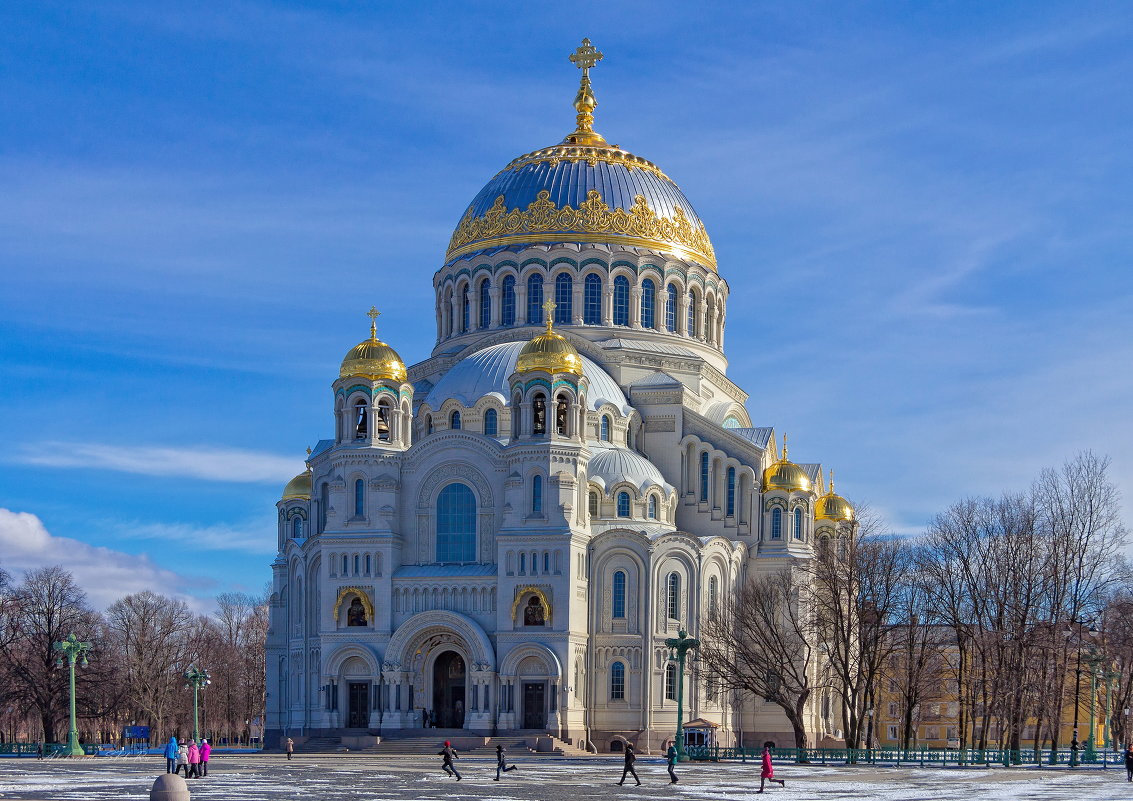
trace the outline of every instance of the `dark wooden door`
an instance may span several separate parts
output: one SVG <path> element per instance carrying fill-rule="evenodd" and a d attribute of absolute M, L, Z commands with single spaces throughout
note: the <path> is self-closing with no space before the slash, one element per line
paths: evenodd
<path fill-rule="evenodd" d="M 545 683 L 523 683 L 523 729 L 544 729 L 546 725 L 545 698 Z"/>
<path fill-rule="evenodd" d="M 347 727 L 352 728 L 367 728 L 369 724 L 369 694 L 370 684 L 366 682 L 350 682 L 348 688 L 348 716 Z"/>

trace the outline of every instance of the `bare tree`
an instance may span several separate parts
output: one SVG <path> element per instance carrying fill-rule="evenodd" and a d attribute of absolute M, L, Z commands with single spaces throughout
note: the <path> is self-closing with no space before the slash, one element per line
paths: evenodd
<path fill-rule="evenodd" d="M 702 622 L 701 666 L 707 677 L 719 687 L 773 702 L 781 708 L 792 726 L 796 748 L 803 749 L 809 744 L 804 711 L 814 689 L 815 632 L 814 613 L 800 587 L 810 579 L 805 572 L 785 570 L 753 579 L 722 602 L 717 612 Z"/>

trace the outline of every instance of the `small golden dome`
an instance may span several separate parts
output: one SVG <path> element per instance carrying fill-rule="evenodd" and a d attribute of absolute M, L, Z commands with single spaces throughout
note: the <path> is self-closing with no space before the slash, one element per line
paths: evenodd
<path fill-rule="evenodd" d="M 843 497 L 835 493 L 834 488 L 833 469 L 830 473 L 829 488 L 828 492 L 819 498 L 816 503 L 816 520 L 824 519 L 839 522 L 852 522 L 855 518 L 855 513 L 851 504 Z"/>
<path fill-rule="evenodd" d="M 304 472 L 296 476 L 288 482 L 283 491 L 281 500 L 310 500 L 312 491 L 312 472 L 309 466 Z"/>
<path fill-rule="evenodd" d="M 544 305 L 547 315 L 547 330 L 530 340 L 521 350 L 517 358 L 516 368 L 518 372 L 541 370 L 552 373 L 567 373 L 581 376 L 583 374 L 581 357 L 576 348 L 561 335 L 552 331 L 552 314 L 556 304 L 549 300 Z"/>
<path fill-rule="evenodd" d="M 786 435 L 784 435 L 783 456 L 764 471 L 762 492 L 776 490 L 789 492 L 798 491 L 808 492 L 812 490 L 812 482 L 803 469 L 788 460 Z"/>
<path fill-rule="evenodd" d="M 380 314 L 373 306 L 368 314 L 371 318 L 371 335 L 369 339 L 360 343 L 349 351 L 343 360 L 340 369 L 340 378 L 355 377 L 377 380 L 389 380 L 404 382 L 408 376 L 404 362 L 394 349 L 377 338 L 376 333 L 376 317 Z"/>

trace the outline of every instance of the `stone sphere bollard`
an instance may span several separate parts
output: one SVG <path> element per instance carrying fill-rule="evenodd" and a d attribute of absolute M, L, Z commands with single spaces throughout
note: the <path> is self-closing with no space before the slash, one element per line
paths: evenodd
<path fill-rule="evenodd" d="M 149 801 L 189 801 L 190 795 L 187 783 L 182 776 L 175 774 L 165 774 L 158 777 L 150 790 Z"/>

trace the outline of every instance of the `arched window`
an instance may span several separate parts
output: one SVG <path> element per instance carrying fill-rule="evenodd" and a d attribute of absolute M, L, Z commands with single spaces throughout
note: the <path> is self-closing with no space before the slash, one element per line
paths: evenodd
<path fill-rule="evenodd" d="M 543 292 L 543 279 L 541 275 L 534 274 L 528 277 L 527 286 L 527 324 L 536 325 L 542 322 L 543 313 L 542 306 L 544 301 Z"/>
<path fill-rule="evenodd" d="M 531 503 L 531 508 L 532 514 L 542 514 L 543 508 L 543 490 L 542 477 L 539 475 L 535 475 L 532 480 Z"/>
<path fill-rule="evenodd" d="M 490 284 L 490 279 L 483 279 L 479 286 L 479 324 L 480 328 L 486 328 L 490 327 L 491 313 Z"/>
<path fill-rule="evenodd" d="M 652 279 L 645 279 L 642 284 L 641 311 L 641 324 L 643 328 L 651 329 L 655 327 L 656 285 Z"/>
<path fill-rule="evenodd" d="M 437 502 L 437 523 L 436 556 L 438 562 L 475 562 L 476 552 L 476 519 L 477 515 L 475 495 L 469 487 L 460 483 L 451 483 L 441 490 Z"/>
<path fill-rule="evenodd" d="M 726 429 L 736 429 L 742 427 L 741 421 L 733 415 L 728 415 L 721 426 Z"/>
<path fill-rule="evenodd" d="M 623 491 L 618 493 L 617 498 L 617 513 L 619 517 L 630 517 L 630 497 L 628 492 Z"/>
<path fill-rule="evenodd" d="M 484 435 L 494 437 L 498 435 L 498 416 L 495 409 L 490 408 L 485 411 L 484 420 Z"/>
<path fill-rule="evenodd" d="M 342 575 L 349 575 L 349 559 L 347 555 L 343 553 L 342 558 Z"/>
<path fill-rule="evenodd" d="M 426 415 L 426 434 L 432 434 L 434 430 L 432 415 Z"/>
<path fill-rule="evenodd" d="M 629 282 L 627 276 L 621 275 L 614 278 L 613 309 L 613 325 L 618 326 L 629 326 L 630 322 L 629 303 Z"/>
<path fill-rule="evenodd" d="M 700 461 L 700 502 L 707 502 L 709 493 L 709 457 L 706 452 L 701 454 Z"/>
<path fill-rule="evenodd" d="M 597 492 L 592 491 L 588 493 L 588 512 L 591 517 L 595 517 L 599 515 L 599 496 Z"/>
<path fill-rule="evenodd" d="M 680 575 L 676 572 L 671 572 L 668 577 L 667 582 L 666 606 L 667 618 L 675 620 L 680 620 Z"/>
<path fill-rule="evenodd" d="M 687 324 L 688 336 L 693 337 L 697 336 L 698 330 L 699 307 L 696 293 L 690 291 L 689 298 Z"/>
<path fill-rule="evenodd" d="M 608 416 L 604 415 L 600 417 L 600 441 L 610 441 L 610 420 Z"/>
<path fill-rule="evenodd" d="M 726 475 L 726 516 L 735 516 L 736 484 L 736 471 L 734 467 L 728 467 Z"/>
<path fill-rule="evenodd" d="M 799 540 L 803 539 L 803 514 L 801 508 L 796 508 L 794 512 L 794 516 L 793 535 L 795 539 Z"/>
<path fill-rule="evenodd" d="M 625 667 L 623 662 L 616 661 L 611 665 L 610 676 L 610 696 L 611 700 L 624 700 L 625 696 Z"/>
<path fill-rule="evenodd" d="M 323 483 L 320 488 L 318 516 L 318 533 L 322 533 L 325 530 L 327 521 L 327 510 L 329 506 L 329 484 Z"/>
<path fill-rule="evenodd" d="M 677 287 L 671 283 L 667 287 L 667 293 L 665 313 L 666 325 L 667 332 L 675 332 L 677 329 L 677 304 L 678 294 Z"/>
<path fill-rule="evenodd" d="M 672 663 L 667 663 L 665 671 L 665 696 L 666 700 L 671 700 L 675 701 L 677 698 L 677 670 L 676 665 Z"/>
<path fill-rule="evenodd" d="M 516 319 L 515 276 L 508 275 L 503 279 L 502 288 L 501 313 L 501 325 L 506 326 L 514 326 Z"/>
<path fill-rule="evenodd" d="M 612 598 L 612 617 L 620 619 L 625 618 L 626 614 L 626 591 L 627 577 L 625 571 L 619 570 L 613 574 Z"/>
<path fill-rule="evenodd" d="M 360 575 L 360 557 L 357 553 L 353 557 L 353 573 L 355 576 Z"/>
<path fill-rule="evenodd" d="M 292 518 L 292 538 L 303 538 L 303 518 L 297 515 Z"/>
<path fill-rule="evenodd" d="M 558 325 L 570 325 L 573 321 L 573 282 L 570 274 L 564 272 L 557 276 L 555 282 L 555 301 L 554 322 Z"/>
<path fill-rule="evenodd" d="M 549 574 L 551 570 L 550 565 L 550 551 L 544 551 L 543 556 L 543 570 L 544 574 Z"/>
<path fill-rule="evenodd" d="M 461 333 L 467 333 L 470 327 L 470 308 L 469 289 L 467 285 L 464 285 L 461 290 Z"/>
<path fill-rule="evenodd" d="M 602 285 L 601 276 L 591 272 L 584 280 L 584 323 L 591 325 L 600 325 L 602 321 Z"/>
<path fill-rule="evenodd" d="M 450 416 L 450 429 L 459 430 L 462 426 L 461 412 L 457 411 L 453 411 Z"/>
<path fill-rule="evenodd" d="M 526 552 L 521 552 L 519 558 L 519 571 L 518 571 L 520 575 L 525 575 L 526 571 L 527 557 Z"/>
<path fill-rule="evenodd" d="M 715 616 L 718 610 L 718 580 L 716 576 L 712 576 L 709 580 L 709 591 L 708 604 L 710 616 Z"/>
<path fill-rule="evenodd" d="M 568 436 L 568 420 L 569 402 L 566 394 L 561 394 L 557 397 L 555 411 L 556 416 L 555 425 L 556 433 L 561 436 Z"/>
<path fill-rule="evenodd" d="M 379 403 L 377 407 L 376 424 L 376 430 L 379 441 L 389 442 L 391 438 L 391 430 L 390 425 L 392 417 L 389 402 L 383 398 Z"/>
<path fill-rule="evenodd" d="M 657 499 L 655 495 L 650 495 L 648 499 L 648 517 L 651 519 L 657 519 L 658 515 Z"/>
<path fill-rule="evenodd" d="M 363 517 L 365 509 L 365 494 L 364 481 L 361 479 L 357 479 L 354 484 L 354 517 Z"/>
<path fill-rule="evenodd" d="M 355 439 L 364 439 L 368 434 L 368 404 L 363 400 L 359 400 L 354 404 Z"/>
<path fill-rule="evenodd" d="M 537 435 L 546 434 L 546 400 L 544 395 L 540 393 L 534 396 L 532 405 L 533 415 L 533 433 Z"/>
<path fill-rule="evenodd" d="M 778 508 L 772 509 L 771 522 L 771 539 L 781 539 L 782 533 L 782 510 Z"/>

